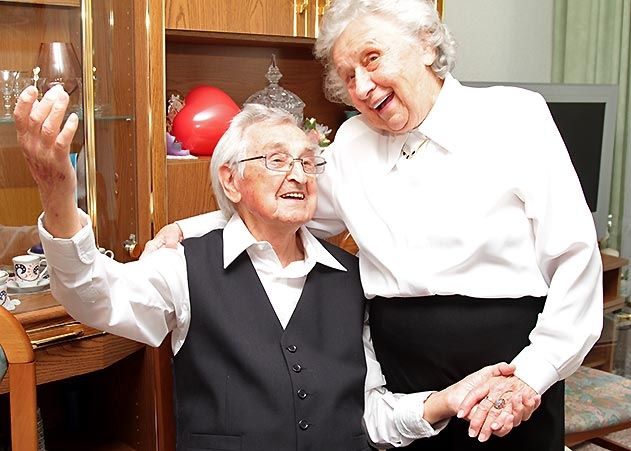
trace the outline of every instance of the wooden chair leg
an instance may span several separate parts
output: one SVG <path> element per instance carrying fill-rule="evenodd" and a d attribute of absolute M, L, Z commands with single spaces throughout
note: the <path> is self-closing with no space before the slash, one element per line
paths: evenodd
<path fill-rule="evenodd" d="M 631 451 L 631 447 L 625 446 L 616 442 L 605 437 L 598 437 L 589 441 L 596 445 L 611 451 Z"/>
<path fill-rule="evenodd" d="M 37 451 L 38 443 L 37 433 L 36 402 L 36 385 L 35 366 L 33 362 L 28 363 L 16 363 L 9 365 L 10 400 L 12 449 L 23 451 Z"/>

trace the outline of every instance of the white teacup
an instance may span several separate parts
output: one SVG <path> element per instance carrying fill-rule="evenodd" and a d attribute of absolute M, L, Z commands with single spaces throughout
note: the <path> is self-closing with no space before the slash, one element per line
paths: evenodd
<path fill-rule="evenodd" d="M 37 286 L 48 273 L 48 269 L 46 263 L 46 259 L 36 255 L 22 255 L 12 258 L 13 261 L 15 276 L 14 280 L 19 287 L 30 287 Z"/>
<path fill-rule="evenodd" d="M 4 305 L 9 299 L 8 295 L 7 286 L 8 279 L 9 277 L 9 273 L 3 270 L 0 270 L 0 306 Z"/>
<path fill-rule="evenodd" d="M 101 247 L 98 248 L 98 249 L 100 253 L 108 257 L 113 259 L 114 257 L 114 253 L 112 250 Z"/>

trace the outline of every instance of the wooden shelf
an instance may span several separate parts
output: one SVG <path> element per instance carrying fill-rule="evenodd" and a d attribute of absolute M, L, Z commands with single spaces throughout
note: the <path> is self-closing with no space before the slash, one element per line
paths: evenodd
<path fill-rule="evenodd" d="M 80 7 L 80 0 L 0 0 L 0 3 L 16 3 L 29 4 L 51 6 L 59 6 L 76 7 L 76 8 Z"/>
<path fill-rule="evenodd" d="M 205 157 L 197 159 L 185 159 L 181 160 L 173 159 L 167 159 L 167 215 L 169 223 L 181 219 L 218 209 L 212 191 L 210 180 L 210 157 Z"/>
<path fill-rule="evenodd" d="M 124 443 L 115 441 L 99 442 L 92 440 L 78 440 L 80 439 L 64 440 L 46 439 L 46 447 L 47 451 L 83 451 L 87 450 L 94 451 L 136 451 L 136 449 Z"/>
<path fill-rule="evenodd" d="M 166 42 L 171 43 L 199 44 L 214 45 L 233 45 L 253 47 L 281 46 L 285 47 L 312 48 L 315 43 L 315 38 L 297 37 L 290 37 L 271 35 L 202 31 L 194 31 L 166 29 L 165 34 Z"/>

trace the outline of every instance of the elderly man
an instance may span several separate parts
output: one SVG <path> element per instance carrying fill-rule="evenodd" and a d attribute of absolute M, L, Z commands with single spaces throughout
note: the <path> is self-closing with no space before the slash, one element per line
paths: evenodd
<path fill-rule="evenodd" d="M 59 88 L 50 89 L 39 103 L 35 88 L 29 87 L 20 95 L 15 114 L 19 142 L 40 190 L 44 212 L 38 223 L 50 270 L 52 291 L 73 317 L 100 329 L 156 346 L 172 331 L 177 413 L 178 449 L 303 450 L 357 450 L 370 449 L 361 419 L 366 397 L 366 427 L 372 440 L 401 446 L 417 438 L 435 434 L 471 390 L 491 378 L 511 374 L 513 368 L 505 364 L 489 367 L 428 398 L 430 393 L 398 394 L 388 393 L 372 348 L 368 327 L 364 321 L 364 298 L 355 257 L 316 239 L 303 227 L 315 212 L 317 191 L 316 176 L 325 170 L 325 161 L 288 113 L 260 106 L 248 106 L 238 114 L 216 147 L 211 166 L 214 193 L 222 210 L 228 219 L 225 228 L 185 241 L 176 249 L 163 249 L 136 262 L 121 264 L 98 253 L 88 217 L 77 209 L 74 200 L 76 180 L 67 154 L 79 121 L 73 113 L 59 132 L 69 96 Z M 508 415 L 498 418 L 497 433 L 506 434 L 512 426 L 512 417 Z M 479 399 L 487 394 L 483 385 L 473 392 Z"/>

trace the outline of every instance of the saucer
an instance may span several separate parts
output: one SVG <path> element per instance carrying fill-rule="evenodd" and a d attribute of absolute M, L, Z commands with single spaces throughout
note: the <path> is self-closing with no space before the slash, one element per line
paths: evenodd
<path fill-rule="evenodd" d="M 31 293 L 43 291 L 49 288 L 50 282 L 49 278 L 46 277 L 38 282 L 36 286 L 22 287 L 17 284 L 13 278 L 9 278 L 7 282 L 7 290 L 9 294 L 24 293 Z"/>

